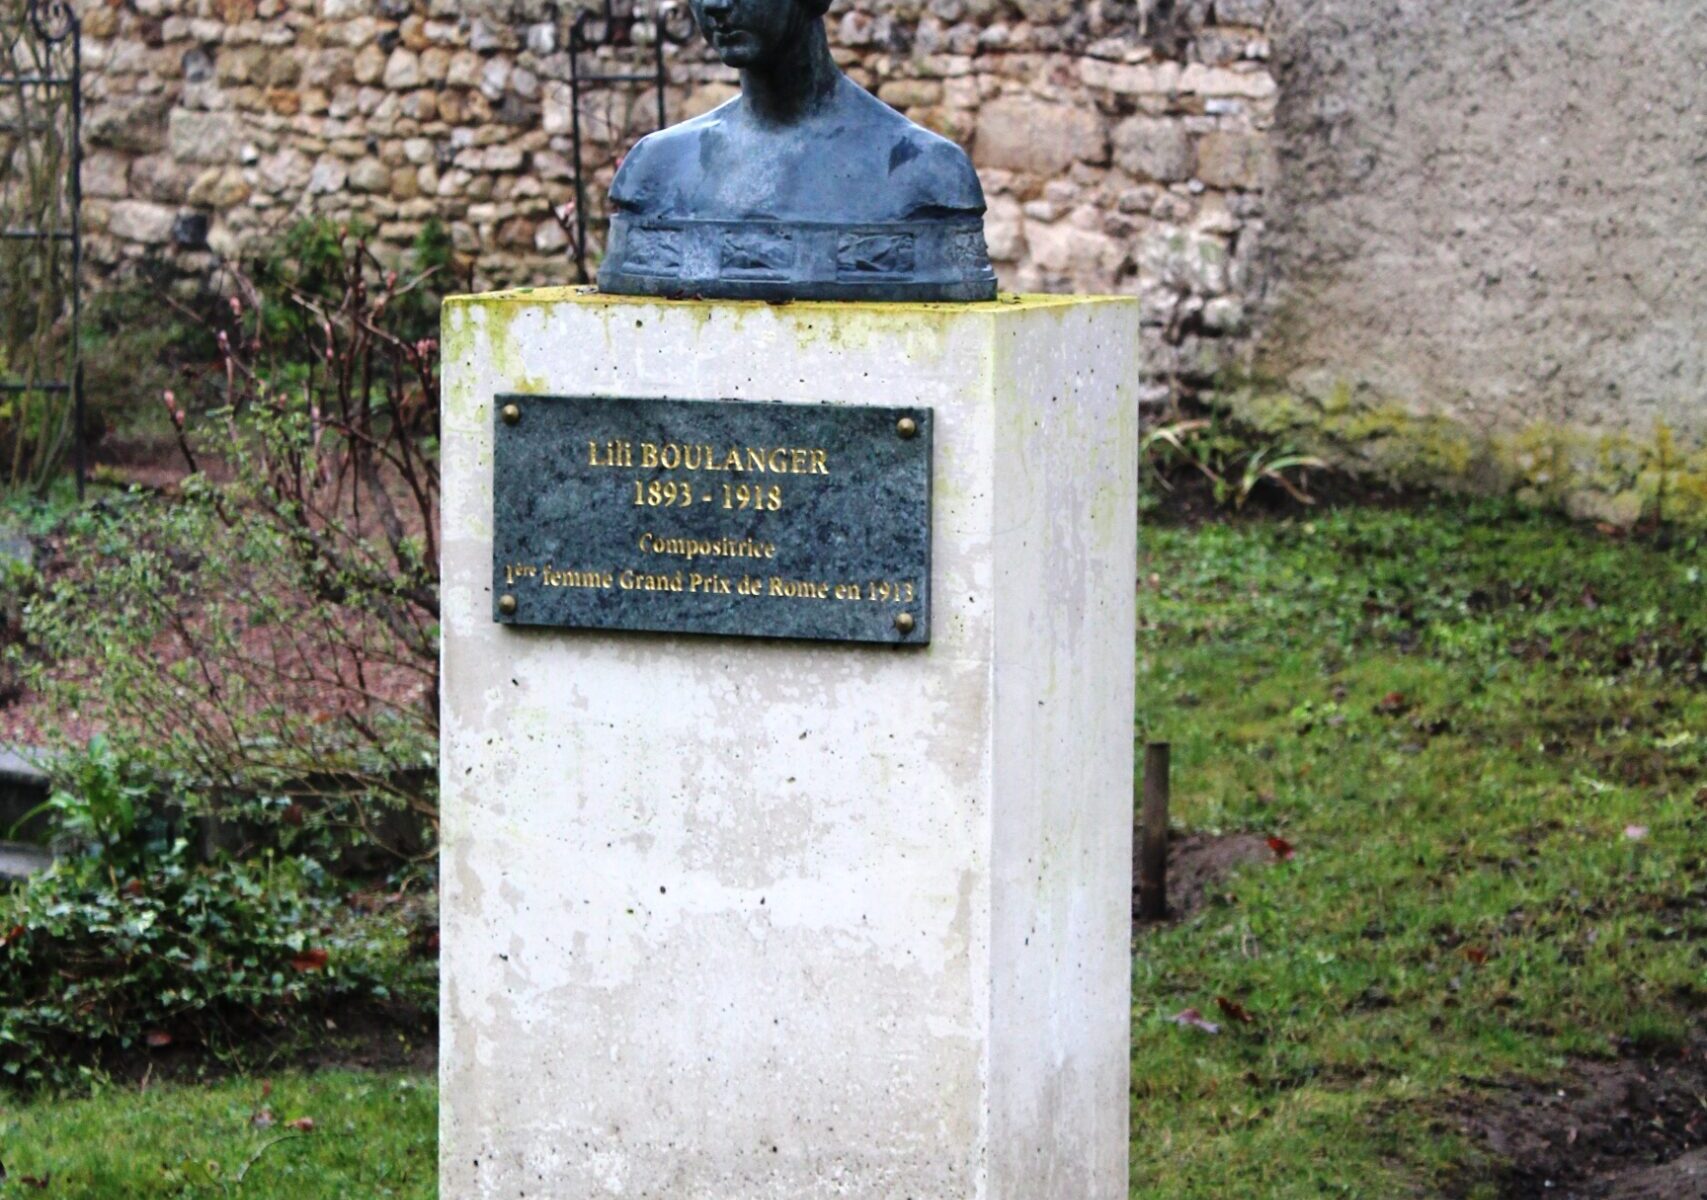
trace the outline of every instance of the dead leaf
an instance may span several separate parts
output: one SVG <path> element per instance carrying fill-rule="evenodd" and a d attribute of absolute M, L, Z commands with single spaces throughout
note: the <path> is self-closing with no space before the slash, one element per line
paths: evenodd
<path fill-rule="evenodd" d="M 1268 836 L 1265 843 L 1280 861 L 1289 861 L 1295 856 L 1295 847 L 1287 840 L 1278 836 Z"/>
<path fill-rule="evenodd" d="M 4 936 L 0 936 L 0 949 L 4 948 L 23 937 L 26 929 L 21 925 L 14 925 Z"/>
<path fill-rule="evenodd" d="M 1206 1019 L 1197 1008 L 1193 1007 L 1183 1010 L 1170 1019 L 1182 1027 L 1194 1028 L 1213 1036 L 1221 1031 L 1219 1025 Z"/>
<path fill-rule="evenodd" d="M 329 959 L 329 952 L 323 949 L 308 949 L 300 952 L 290 960 L 292 966 L 296 971 L 304 973 L 326 969 Z"/>
<path fill-rule="evenodd" d="M 312 1133 L 315 1129 L 315 1120 L 310 1117 L 300 1117 L 289 1122 L 287 1128 L 300 1133 Z"/>
<path fill-rule="evenodd" d="M 249 1124 L 253 1129 L 263 1130 L 271 1128 L 276 1124 L 274 1115 L 270 1108 L 263 1108 L 252 1114 Z"/>
<path fill-rule="evenodd" d="M 271 1079 L 263 1079 L 261 1085 L 261 1092 L 263 1100 L 271 1097 L 273 1086 Z"/>
<path fill-rule="evenodd" d="M 174 1039 L 171 1034 L 163 1030 L 149 1030 L 145 1035 L 145 1041 L 148 1046 L 154 1048 L 163 1048 L 171 1045 Z"/>
<path fill-rule="evenodd" d="M 1462 951 L 1463 956 L 1474 965 L 1479 966 L 1485 965 L 1489 960 L 1490 956 L 1489 951 L 1481 946 L 1465 946 Z"/>
<path fill-rule="evenodd" d="M 1401 715 L 1409 710 L 1411 706 L 1404 692 L 1394 691 L 1385 695 L 1375 706 L 1375 710 L 1379 715 L 1394 716 Z"/>
<path fill-rule="evenodd" d="M 1217 996 L 1216 1003 L 1221 1013 L 1229 1020 L 1241 1024 L 1248 1025 L 1254 1023 L 1254 1016 L 1240 1004 L 1223 996 Z"/>
<path fill-rule="evenodd" d="M 40 1177 L 29 1175 L 21 1176 L 19 1182 L 24 1186 L 38 1190 L 47 1190 L 51 1182 L 51 1174 L 45 1174 Z"/>

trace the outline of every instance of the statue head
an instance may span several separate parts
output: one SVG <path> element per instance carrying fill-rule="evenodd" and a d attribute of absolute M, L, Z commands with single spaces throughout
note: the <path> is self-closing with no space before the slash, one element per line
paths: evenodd
<path fill-rule="evenodd" d="M 726 65 L 741 69 L 763 69 L 799 57 L 811 31 L 819 27 L 833 0 L 690 0 L 698 26 Z"/>

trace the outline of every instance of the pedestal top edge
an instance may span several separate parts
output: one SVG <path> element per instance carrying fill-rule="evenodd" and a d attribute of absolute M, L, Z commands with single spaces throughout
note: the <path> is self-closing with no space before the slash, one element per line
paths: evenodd
<path fill-rule="evenodd" d="M 680 299 L 608 294 L 591 287 L 538 287 L 446 296 L 445 306 L 468 307 L 516 305 L 544 307 L 567 304 L 590 309 L 640 308 L 743 312 L 766 311 L 824 314 L 839 312 L 876 316 L 906 314 L 929 314 L 938 318 L 958 314 L 1005 315 L 1093 305 L 1138 305 L 1137 297 L 1002 293 L 995 301 L 967 303 L 844 301 L 796 301 L 786 302 Z"/>

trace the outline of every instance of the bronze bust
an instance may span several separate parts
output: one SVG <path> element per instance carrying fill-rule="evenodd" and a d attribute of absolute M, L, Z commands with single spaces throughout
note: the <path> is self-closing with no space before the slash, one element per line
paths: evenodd
<path fill-rule="evenodd" d="M 711 112 L 641 140 L 625 159 L 612 188 L 612 226 L 598 285 L 608 293 L 759 300 L 981 301 L 994 298 L 997 286 L 984 238 L 985 197 L 973 166 L 962 148 L 910 121 L 851 81 L 832 60 L 823 19 L 831 0 L 692 0 L 694 17 L 724 63 L 741 70 L 741 95 Z"/>

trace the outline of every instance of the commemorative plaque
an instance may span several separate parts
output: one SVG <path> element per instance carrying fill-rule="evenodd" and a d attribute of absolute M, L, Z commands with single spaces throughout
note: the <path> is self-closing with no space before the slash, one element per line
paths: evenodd
<path fill-rule="evenodd" d="M 762 402 L 500 395 L 495 402 L 493 619 L 513 625 L 919 645 L 930 642 L 932 411 L 927 408 L 809 405 Z"/>

